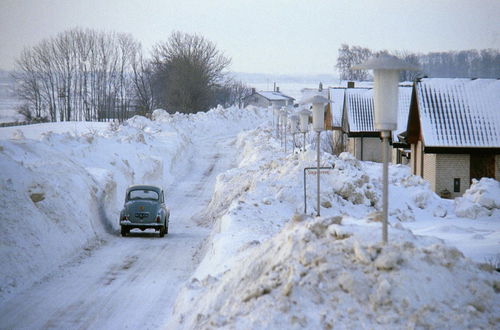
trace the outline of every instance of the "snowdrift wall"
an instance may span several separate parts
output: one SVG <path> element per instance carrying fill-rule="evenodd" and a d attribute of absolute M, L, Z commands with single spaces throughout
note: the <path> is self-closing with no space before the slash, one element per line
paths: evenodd
<path fill-rule="evenodd" d="M 190 145 L 207 135 L 236 134 L 243 129 L 252 128 L 267 118 L 267 114 L 255 109 L 217 108 L 204 113 L 186 115 L 182 114 L 169 114 L 163 110 L 155 110 L 152 120 L 137 115 L 121 125 L 102 123 L 85 123 L 79 122 L 53 123 L 0 129 L 0 203 L 2 210 L 0 225 L 0 261 L 2 265 L 0 272 L 0 299 L 21 288 L 30 285 L 33 281 L 54 270 L 63 263 L 118 233 L 118 215 L 123 203 L 125 188 L 131 184 L 153 184 L 165 187 L 172 183 L 177 170 L 185 165 L 193 155 Z"/>

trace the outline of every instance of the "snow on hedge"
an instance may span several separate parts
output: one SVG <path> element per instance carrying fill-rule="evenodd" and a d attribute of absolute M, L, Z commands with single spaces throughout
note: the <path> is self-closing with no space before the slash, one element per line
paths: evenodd
<path fill-rule="evenodd" d="M 489 216 L 496 210 L 500 210 L 500 182 L 491 178 L 483 178 L 480 180 L 473 179 L 471 187 L 465 191 L 464 195 L 455 200 L 455 212 L 459 217 L 472 218 L 474 219 L 481 216 Z M 500 217 L 496 219 L 500 221 Z"/>

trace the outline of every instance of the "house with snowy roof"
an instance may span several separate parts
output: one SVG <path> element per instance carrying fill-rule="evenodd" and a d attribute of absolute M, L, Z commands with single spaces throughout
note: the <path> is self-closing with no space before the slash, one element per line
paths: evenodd
<path fill-rule="evenodd" d="M 424 78 L 415 82 L 413 90 L 407 127 L 407 141 L 411 147 L 411 166 L 413 174 L 419 175 L 429 182 L 435 192 L 445 197 L 454 197 L 461 196 L 470 185 L 473 178 L 490 177 L 500 180 L 500 79 L 466 79 Z"/>
<path fill-rule="evenodd" d="M 342 119 L 342 129 L 347 136 L 347 150 L 360 160 L 381 162 L 382 158 L 380 132 L 374 129 L 374 94 L 372 88 L 364 88 L 356 87 L 345 89 Z M 398 109 L 398 117 L 401 123 L 398 123 L 398 129 L 392 138 L 394 142 L 398 132 L 406 130 L 406 125 L 411 97 L 412 88 L 407 84 L 400 84 L 399 90 Z M 393 154 L 393 162 L 397 162 L 403 149 L 397 148 Z"/>
<path fill-rule="evenodd" d="M 329 87 L 328 90 L 328 98 L 329 102 L 326 107 L 325 116 L 325 128 L 328 130 L 332 130 L 332 144 L 334 153 L 339 153 L 345 150 L 346 143 L 346 139 L 343 132 L 342 127 L 342 116 L 344 104 L 345 94 L 345 87 Z"/>
<path fill-rule="evenodd" d="M 278 86 L 275 91 L 256 91 L 255 88 L 252 88 L 252 93 L 249 95 L 243 98 L 244 107 L 251 105 L 259 107 L 266 107 L 271 106 L 273 101 L 277 103 L 279 107 L 285 106 L 289 104 L 293 104 L 295 100 L 294 98 L 284 94 L 280 91 Z"/>
<path fill-rule="evenodd" d="M 332 130 L 337 130 L 342 131 L 342 118 L 344 105 L 345 95 L 345 87 L 330 87 L 328 90 L 328 95 L 329 103 L 327 107 L 330 111 L 330 116 L 328 125 L 330 125 Z"/>

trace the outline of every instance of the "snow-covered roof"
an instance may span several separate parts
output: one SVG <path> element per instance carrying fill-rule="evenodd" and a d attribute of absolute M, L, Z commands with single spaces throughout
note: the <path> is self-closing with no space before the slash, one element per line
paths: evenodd
<path fill-rule="evenodd" d="M 400 83 L 399 91 L 398 104 L 398 110 L 397 129 L 392 132 L 393 143 L 399 141 L 398 135 L 406 131 L 407 127 L 408 119 L 410 108 L 411 98 L 413 89 L 411 85 L 403 85 Z"/>
<path fill-rule="evenodd" d="M 375 132 L 373 125 L 373 90 L 364 88 L 350 88 L 345 90 L 346 113 L 349 126 L 349 132 L 353 133 L 356 132 Z"/>
<path fill-rule="evenodd" d="M 272 91 L 260 91 L 255 93 L 259 94 L 264 97 L 270 101 L 289 100 L 295 100 L 294 98 L 286 95 L 280 92 Z"/>
<path fill-rule="evenodd" d="M 457 79 L 435 78 L 426 78 L 416 82 L 416 94 L 420 118 L 421 132 L 425 146 L 436 147 L 500 147 L 500 80 L 494 79 Z"/>
<path fill-rule="evenodd" d="M 377 132 L 374 128 L 373 123 L 374 119 L 373 114 L 374 105 L 373 94 L 373 89 L 359 88 L 346 89 L 346 106 L 350 132 Z M 406 130 L 410 105 L 412 88 L 406 85 L 404 85 L 399 87 L 398 107 L 398 123 L 397 128 L 393 133 L 393 138 Z"/>
<path fill-rule="evenodd" d="M 332 115 L 332 127 L 342 127 L 342 117 L 344 102 L 345 88 L 329 88 L 330 107 Z"/>
<path fill-rule="evenodd" d="M 373 88 L 373 81 L 355 81 L 347 80 L 343 80 L 338 83 L 330 85 L 329 84 L 329 88 L 340 88 L 338 87 L 346 88 L 348 87 L 348 83 L 354 83 L 354 84 L 356 88 L 360 87 L 367 88 Z"/>

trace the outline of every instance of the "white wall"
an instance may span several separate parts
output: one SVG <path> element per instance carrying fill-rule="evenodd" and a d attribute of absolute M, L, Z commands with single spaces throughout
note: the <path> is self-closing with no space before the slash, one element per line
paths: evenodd
<path fill-rule="evenodd" d="M 376 137 L 352 137 L 348 139 L 348 151 L 356 157 L 357 159 L 367 161 L 382 162 L 383 159 L 382 154 L 382 146 L 380 138 Z"/>

